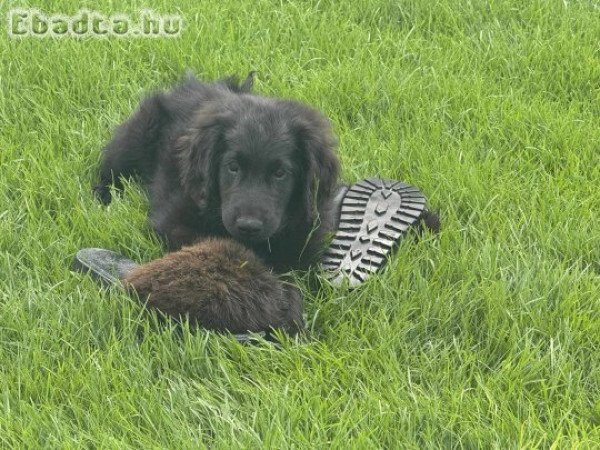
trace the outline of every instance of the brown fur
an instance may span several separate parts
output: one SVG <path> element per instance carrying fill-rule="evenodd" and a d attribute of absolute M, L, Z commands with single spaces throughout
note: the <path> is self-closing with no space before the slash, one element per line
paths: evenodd
<path fill-rule="evenodd" d="M 167 315 L 178 319 L 186 316 L 192 324 L 214 331 L 238 333 L 266 331 L 270 329 L 281 329 L 294 335 L 303 327 L 303 297 L 298 289 L 279 280 L 252 251 L 231 239 L 211 238 L 137 267 L 122 280 L 124 285 L 139 296 L 140 300 L 147 301 L 147 307 L 158 310 Z"/>

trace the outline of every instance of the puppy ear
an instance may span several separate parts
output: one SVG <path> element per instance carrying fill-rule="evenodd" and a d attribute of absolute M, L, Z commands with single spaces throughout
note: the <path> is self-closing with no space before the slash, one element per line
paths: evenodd
<path fill-rule="evenodd" d="M 254 83 L 254 79 L 256 74 L 256 71 L 253 71 L 249 72 L 245 80 L 241 86 L 240 87 L 240 91 L 243 92 L 247 92 L 245 93 L 251 92 Z"/>
<path fill-rule="evenodd" d="M 250 93 L 252 89 L 254 82 L 256 71 L 252 71 L 248 73 L 248 74 L 242 84 L 240 84 L 239 79 L 236 75 L 232 75 L 217 82 L 224 85 L 230 90 L 237 93 Z"/>
<path fill-rule="evenodd" d="M 179 138 L 176 143 L 176 152 L 180 175 L 180 182 L 186 194 L 190 196 L 199 207 L 205 208 L 217 190 L 217 174 L 219 158 L 222 152 L 224 131 L 232 124 L 232 117 L 226 112 L 213 107 L 208 107 L 199 111 L 186 133 Z"/>
<path fill-rule="evenodd" d="M 305 215 L 311 222 L 315 219 L 318 211 L 326 199 L 330 198 L 337 184 L 340 168 L 339 160 L 335 152 L 337 142 L 332 132 L 329 121 L 318 112 L 307 109 L 298 120 L 296 127 L 296 134 L 298 146 L 302 149 L 304 156 L 305 185 L 303 190 Z"/>

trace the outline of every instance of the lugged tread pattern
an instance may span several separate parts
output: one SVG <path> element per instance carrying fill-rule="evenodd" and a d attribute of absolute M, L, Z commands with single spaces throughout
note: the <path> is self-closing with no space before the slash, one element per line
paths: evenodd
<path fill-rule="evenodd" d="M 321 264 L 331 282 L 335 285 L 341 285 L 346 278 L 352 288 L 362 283 L 373 273 L 382 268 L 391 253 L 404 236 L 409 228 L 419 220 L 425 208 L 426 199 L 418 189 L 403 182 L 385 179 L 369 178 L 355 184 L 349 188 L 342 202 L 338 231 L 325 254 Z"/>

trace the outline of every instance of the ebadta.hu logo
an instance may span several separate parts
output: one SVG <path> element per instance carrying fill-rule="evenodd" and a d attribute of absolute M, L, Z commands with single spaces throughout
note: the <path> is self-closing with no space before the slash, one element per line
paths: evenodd
<path fill-rule="evenodd" d="M 100 12 L 83 9 L 71 16 L 60 13 L 48 14 L 38 9 L 19 9 L 10 9 L 7 16 L 9 37 L 16 38 L 34 37 L 43 38 L 54 38 L 73 37 L 77 38 L 90 37 L 102 38 L 111 37 L 179 37 L 182 31 L 184 23 L 182 17 L 176 14 L 160 14 L 148 9 L 141 10 L 137 17 L 122 13 L 107 15 Z"/>

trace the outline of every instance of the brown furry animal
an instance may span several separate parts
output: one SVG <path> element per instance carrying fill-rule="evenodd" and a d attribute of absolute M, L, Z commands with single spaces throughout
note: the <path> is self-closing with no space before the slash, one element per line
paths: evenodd
<path fill-rule="evenodd" d="M 237 333 L 256 332 L 280 329 L 292 335 L 297 334 L 303 327 L 303 296 L 297 288 L 279 280 L 252 251 L 232 239 L 220 238 L 210 238 L 133 269 L 121 280 L 127 289 L 136 293 L 142 301 L 147 301 L 147 306 L 177 319 L 185 317 L 193 324 L 214 331 Z"/>

